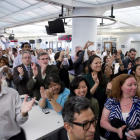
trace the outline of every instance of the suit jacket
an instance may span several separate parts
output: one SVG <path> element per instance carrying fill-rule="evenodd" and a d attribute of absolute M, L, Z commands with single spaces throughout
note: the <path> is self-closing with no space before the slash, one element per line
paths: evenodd
<path fill-rule="evenodd" d="M 50 136 L 49 136 L 43 140 L 68 140 L 67 133 L 66 129 L 64 128 L 63 128 L 59 130 L 55 133 Z M 92 140 L 100 140 L 100 138 L 99 134 L 95 132 L 94 139 Z M 79 133 L 80 135 L 80 132 Z"/>
<path fill-rule="evenodd" d="M 28 90 L 26 86 L 26 85 L 29 80 L 28 73 L 24 65 L 22 64 L 14 68 L 13 77 L 13 81 L 14 83 L 17 87 L 17 89 L 20 95 L 27 94 L 28 94 L 30 97 L 32 93 L 30 93 L 32 92 Z M 17 69 L 18 67 L 22 67 L 24 72 L 24 74 L 22 80 L 20 80 L 19 73 Z"/>
<path fill-rule="evenodd" d="M 46 84 L 45 83 L 46 79 L 49 74 L 57 74 L 58 76 L 58 68 L 56 66 L 52 65 L 48 65 L 45 72 L 46 74 L 46 75 L 45 79 L 42 79 L 41 71 L 41 67 L 39 65 L 38 68 L 38 74 L 35 80 L 32 78 L 30 78 L 30 79 L 27 84 L 28 85 L 26 85 L 28 90 L 33 91 L 33 97 L 36 97 L 36 100 L 39 100 L 41 97 L 40 92 L 40 88 L 42 85 L 45 89 L 46 88 Z M 31 77 L 33 77 L 33 73 L 31 71 Z"/>

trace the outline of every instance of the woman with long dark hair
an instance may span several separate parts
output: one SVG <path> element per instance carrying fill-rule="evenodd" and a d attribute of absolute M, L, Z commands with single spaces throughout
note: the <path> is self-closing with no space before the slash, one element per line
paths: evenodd
<path fill-rule="evenodd" d="M 87 80 L 89 82 L 90 88 L 90 92 L 94 98 L 98 100 L 99 106 L 99 118 L 100 120 L 101 116 L 104 105 L 105 102 L 107 97 L 105 93 L 106 91 L 107 81 L 108 83 L 106 76 L 104 75 L 103 74 L 101 70 L 102 66 L 102 61 L 100 57 L 96 55 L 92 55 L 94 56 L 89 57 L 88 64 L 88 73 L 84 76 Z M 100 129 L 99 127 L 99 129 L 101 133 L 101 135 L 105 135 L 104 134 L 105 131 Z M 100 123 L 99 126 L 100 127 Z"/>
<path fill-rule="evenodd" d="M 92 107 L 94 114 L 95 117 L 98 117 L 99 115 L 99 108 L 98 101 L 94 98 L 92 96 L 90 92 L 90 87 L 88 81 L 82 76 L 77 76 L 79 77 L 75 77 L 71 83 L 70 86 L 70 93 L 69 97 L 77 96 L 84 97 L 88 98 L 91 102 L 92 103 Z"/>
<path fill-rule="evenodd" d="M 58 76 L 54 74 L 52 74 L 48 76 L 46 81 L 46 85 L 47 89 L 43 89 L 45 88 L 43 87 L 40 88 L 41 97 L 42 97 L 39 102 L 39 105 L 42 109 L 47 107 L 51 109 L 53 109 L 59 114 L 61 114 L 62 108 L 63 107 L 66 100 L 70 93 L 69 89 L 65 88 L 65 86 Z"/>

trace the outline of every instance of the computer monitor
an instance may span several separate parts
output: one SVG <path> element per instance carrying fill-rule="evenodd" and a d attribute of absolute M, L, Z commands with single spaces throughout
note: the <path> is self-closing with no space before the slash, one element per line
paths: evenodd
<path fill-rule="evenodd" d="M 58 36 L 57 35 L 56 33 L 50 33 L 49 26 L 45 26 L 47 34 L 50 35 Z"/>
<path fill-rule="evenodd" d="M 65 33 L 64 24 L 62 20 L 56 20 L 52 21 L 48 21 L 50 33 Z"/>

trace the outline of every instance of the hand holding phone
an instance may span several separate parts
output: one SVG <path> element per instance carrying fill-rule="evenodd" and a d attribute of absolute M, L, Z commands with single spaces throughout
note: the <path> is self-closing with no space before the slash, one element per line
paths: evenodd
<path fill-rule="evenodd" d="M 134 139 L 135 140 L 136 140 L 136 137 L 131 136 L 129 133 L 125 132 L 125 135 L 129 137 Z"/>

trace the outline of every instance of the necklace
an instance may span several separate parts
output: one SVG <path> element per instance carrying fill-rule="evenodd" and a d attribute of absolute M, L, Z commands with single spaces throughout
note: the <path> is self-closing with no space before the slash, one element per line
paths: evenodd
<path fill-rule="evenodd" d="M 130 104 L 133 100 L 133 98 L 129 103 L 125 104 L 123 104 L 120 102 L 121 105 L 126 106 Z"/>

